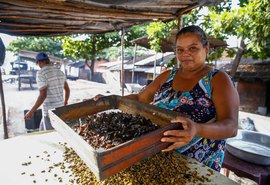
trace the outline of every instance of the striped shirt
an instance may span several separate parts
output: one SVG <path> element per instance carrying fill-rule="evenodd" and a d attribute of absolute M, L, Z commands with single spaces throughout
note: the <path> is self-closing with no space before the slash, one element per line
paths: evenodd
<path fill-rule="evenodd" d="M 44 116 L 48 116 L 48 111 L 49 109 L 53 109 L 64 105 L 64 99 L 63 94 L 64 84 L 66 80 L 64 73 L 59 69 L 52 65 L 46 65 L 37 72 L 37 83 L 39 90 L 44 89 L 42 88 L 47 88 L 47 96 L 43 103 L 43 114 Z"/>

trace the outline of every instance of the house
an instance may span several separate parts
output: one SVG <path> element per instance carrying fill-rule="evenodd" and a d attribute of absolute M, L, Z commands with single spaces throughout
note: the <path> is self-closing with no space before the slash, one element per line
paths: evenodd
<path fill-rule="evenodd" d="M 158 53 L 155 55 L 150 56 L 146 58 L 135 63 L 134 68 L 132 64 L 128 66 L 125 68 L 129 71 L 128 72 L 125 79 L 126 79 L 126 82 L 132 82 L 132 73 L 134 70 L 134 77 L 133 81 L 136 82 L 141 85 L 146 85 L 151 81 L 158 75 L 162 72 L 162 65 L 169 62 L 175 58 L 175 56 L 173 52 L 167 52 L 165 53 Z"/>
<path fill-rule="evenodd" d="M 234 78 L 236 80 L 237 88 L 240 98 L 240 109 L 244 111 L 265 115 L 270 113 L 270 59 L 264 60 L 255 60 L 249 59 L 243 59 L 241 60 Z M 228 64 L 220 68 L 230 74 L 231 69 L 233 64 Z"/>
<path fill-rule="evenodd" d="M 90 70 L 86 65 L 84 61 L 80 61 L 76 62 L 73 62 L 68 64 L 64 66 L 62 64 L 61 70 L 65 70 L 67 78 L 67 79 L 74 80 L 80 79 L 89 80 L 90 78 Z"/>
<path fill-rule="evenodd" d="M 165 53 L 151 54 L 148 55 L 137 57 L 135 62 L 133 65 L 133 58 L 127 59 L 124 62 L 124 81 L 125 85 L 130 83 L 135 84 L 142 86 L 146 85 L 155 78 L 155 76 L 159 75 L 161 72 L 161 65 L 174 59 L 175 57 L 174 53 L 170 52 Z M 103 74 L 105 79 L 106 83 L 114 83 L 118 82 L 118 84 L 120 84 L 121 74 L 121 61 L 115 61 L 117 62 L 112 62 L 105 64 L 99 66 L 103 66 L 104 68 Z M 104 72 L 107 70 L 109 72 Z"/>

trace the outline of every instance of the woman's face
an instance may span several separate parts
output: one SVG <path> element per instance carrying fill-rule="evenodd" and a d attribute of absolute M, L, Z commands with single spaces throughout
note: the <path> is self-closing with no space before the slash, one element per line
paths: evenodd
<path fill-rule="evenodd" d="M 195 70 L 201 66 L 204 65 L 207 54 L 209 49 L 207 46 L 203 46 L 198 35 L 193 33 L 186 33 L 179 36 L 176 42 L 176 54 L 177 58 L 181 65 L 181 68 L 188 70 Z"/>

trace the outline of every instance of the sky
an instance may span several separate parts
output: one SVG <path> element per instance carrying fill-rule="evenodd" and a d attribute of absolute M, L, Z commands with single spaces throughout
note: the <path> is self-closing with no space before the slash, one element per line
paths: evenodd
<path fill-rule="evenodd" d="M 0 36 L 4 43 L 5 47 L 7 47 L 11 41 L 15 40 L 17 38 L 15 36 L 11 36 L 6 34 L 0 33 Z"/>

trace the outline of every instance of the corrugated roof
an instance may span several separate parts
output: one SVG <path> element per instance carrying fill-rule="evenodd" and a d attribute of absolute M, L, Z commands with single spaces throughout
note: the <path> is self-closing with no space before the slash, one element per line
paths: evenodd
<path fill-rule="evenodd" d="M 148 71 L 148 69 L 153 68 L 156 56 L 154 55 L 153 55 L 146 57 L 146 58 L 136 62 L 134 66 L 134 70 L 138 72 L 140 71 L 141 72 Z M 171 60 L 175 57 L 174 53 L 170 52 L 166 52 L 168 53 L 158 53 L 157 56 L 157 62 L 156 67 L 159 68 L 160 68 L 160 63 L 163 62 L 165 63 L 170 61 Z M 109 70 L 113 71 L 117 71 L 121 70 L 121 61 L 117 62 L 114 62 L 114 64 L 110 66 L 109 64 L 106 64 L 106 66 Z M 127 70 L 132 70 L 133 68 L 133 64 L 129 61 L 125 61 L 124 64 L 124 69 Z M 147 72 L 145 73 L 149 73 L 151 72 Z M 103 66 L 105 66 L 104 63 Z"/>
<path fill-rule="evenodd" d="M 174 53 L 170 52 L 165 52 L 167 53 L 157 53 L 157 55 L 154 55 L 144 59 L 140 61 L 135 64 L 136 66 L 143 65 L 148 65 L 153 66 L 156 59 L 157 61 L 157 65 L 160 65 L 161 62 L 165 63 L 171 60 L 176 57 L 175 56 Z"/>

